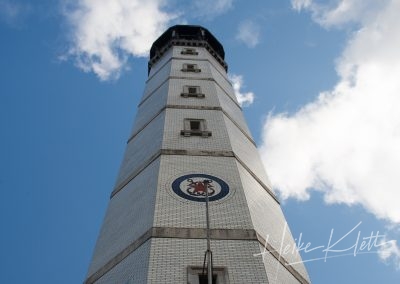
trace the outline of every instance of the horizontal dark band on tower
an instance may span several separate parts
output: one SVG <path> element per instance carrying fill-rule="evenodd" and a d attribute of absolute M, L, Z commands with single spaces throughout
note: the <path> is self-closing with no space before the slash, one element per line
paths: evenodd
<path fill-rule="evenodd" d="M 111 194 L 110 198 L 112 198 L 120 191 L 133 179 L 138 175 L 151 164 L 155 160 L 162 155 L 176 155 L 199 156 L 227 157 L 235 158 L 243 167 L 266 191 L 279 205 L 280 203 L 275 195 L 267 185 L 263 183 L 243 161 L 232 151 L 216 151 L 194 150 L 170 149 L 161 149 L 153 155 L 135 171 L 124 180 L 115 187 Z"/>
<path fill-rule="evenodd" d="M 218 151 L 198 150 L 187 150 L 177 149 L 179 150 L 171 149 L 162 149 L 160 154 L 169 155 L 180 155 L 199 156 L 205 156 L 224 157 L 235 157 L 235 155 L 233 151 Z"/>
<path fill-rule="evenodd" d="M 214 78 L 210 77 L 205 78 L 191 77 L 185 76 L 187 77 L 179 76 L 169 76 L 156 88 L 152 91 L 144 98 L 142 100 L 138 105 L 139 108 L 147 99 L 148 99 L 165 83 L 171 79 L 181 80 L 190 80 L 209 81 L 213 81 L 228 97 L 241 111 L 242 109 L 242 108 L 228 93 Z"/>
<path fill-rule="evenodd" d="M 116 186 L 111 194 L 110 199 L 121 190 L 133 179 L 138 175 L 154 161 L 163 154 L 166 155 L 179 155 L 200 156 L 204 156 L 227 157 L 235 157 L 234 153 L 231 151 L 214 151 L 192 150 L 186 150 L 178 149 L 180 150 L 170 149 L 161 149 L 153 155 L 140 167 L 130 175 L 122 182 Z"/>
<path fill-rule="evenodd" d="M 190 239 L 206 239 L 207 235 L 207 229 L 199 228 L 187 228 L 165 227 L 152 227 L 137 239 L 130 244 L 89 277 L 85 280 L 84 284 L 93 284 L 127 257 L 142 245 L 152 238 L 167 238 Z M 256 241 L 262 245 L 278 261 L 298 280 L 303 284 L 308 284 L 308 281 L 287 262 L 283 256 L 279 254 L 279 252 L 268 243 L 253 229 L 210 229 L 210 238 L 213 240 L 231 240 L 252 241 Z"/>
<path fill-rule="evenodd" d="M 207 58 L 190 58 L 178 56 L 172 56 L 167 60 L 159 67 L 157 71 L 156 71 L 150 76 L 149 76 L 145 82 L 146 83 L 148 83 L 164 66 L 169 62 L 174 59 L 175 60 L 179 60 L 186 61 L 190 60 L 191 61 L 208 61 L 224 78 L 224 74 L 215 66 L 214 62 L 211 61 Z M 231 84 L 229 80 L 225 80 L 230 84 Z M 225 72 L 224 72 L 225 74 L 227 73 Z"/>
<path fill-rule="evenodd" d="M 127 142 L 128 143 L 132 140 L 156 118 L 165 110 L 169 108 L 172 109 L 184 109 L 205 110 L 211 110 L 222 111 L 225 116 L 234 124 L 251 143 L 255 146 L 257 146 L 255 142 L 242 128 L 228 113 L 224 111 L 222 107 L 203 106 L 183 105 L 166 105 L 166 106 L 162 108 L 146 123 L 131 135 Z"/>
<path fill-rule="evenodd" d="M 186 109 L 205 110 L 217 110 L 222 111 L 222 109 L 221 107 L 201 106 L 181 105 L 167 105 L 163 107 L 151 118 L 151 119 L 136 131 L 134 132 L 128 140 L 127 143 L 128 143 L 136 136 L 148 125 L 165 110 L 168 108 L 177 109 Z"/>
<path fill-rule="evenodd" d="M 143 244 L 151 238 L 167 238 L 190 239 L 205 239 L 207 235 L 207 230 L 202 228 L 185 228 L 163 227 L 152 227 L 146 232 L 115 256 L 102 267 L 88 278 L 83 284 L 91 284 L 95 282 Z M 216 240 L 251 240 L 255 241 L 258 239 L 255 231 L 251 229 L 210 229 L 210 238 Z"/>

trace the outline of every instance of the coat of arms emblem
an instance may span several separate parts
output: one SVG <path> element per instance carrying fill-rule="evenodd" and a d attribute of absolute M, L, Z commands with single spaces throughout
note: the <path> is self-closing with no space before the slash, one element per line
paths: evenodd
<path fill-rule="evenodd" d="M 208 192 L 209 201 L 214 201 L 219 200 L 225 197 L 229 192 L 229 188 L 226 182 L 219 178 L 214 176 L 203 174 L 188 174 L 180 177 L 174 180 L 172 184 L 172 191 L 179 196 L 186 199 L 193 201 L 201 202 L 205 202 L 207 194 Z"/>
<path fill-rule="evenodd" d="M 214 180 L 206 179 L 198 181 L 192 181 L 194 180 L 190 178 L 186 180 L 188 183 L 186 191 L 191 195 L 196 196 L 204 196 L 204 197 L 208 194 L 209 198 L 210 197 L 215 193 L 215 191 L 212 184 Z"/>

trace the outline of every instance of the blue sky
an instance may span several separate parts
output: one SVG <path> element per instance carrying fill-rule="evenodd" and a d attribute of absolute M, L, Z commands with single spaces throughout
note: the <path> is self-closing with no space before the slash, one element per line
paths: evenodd
<path fill-rule="evenodd" d="M 246 1 L 242 0 L 164 1 L 121 0 L 109 1 L 70 0 L 48 1 L 0 0 L 0 127 L 2 135 L 0 151 L 1 226 L 0 245 L 0 283 L 83 283 L 98 233 L 119 167 L 147 74 L 147 54 L 152 41 L 169 26 L 178 23 L 200 24 L 209 29 L 224 45 L 230 74 L 250 127 L 295 238 L 310 244 L 309 248 L 325 247 L 346 236 L 334 246 L 328 254 L 321 249 L 301 251 L 313 283 L 400 283 L 400 248 L 394 241 L 400 239 L 400 210 L 397 178 L 400 168 L 400 79 L 400 21 L 398 15 L 400 0 L 334 0 L 330 1 L 294 0 Z M 371 246 L 360 249 L 363 240 L 371 240 Z"/>

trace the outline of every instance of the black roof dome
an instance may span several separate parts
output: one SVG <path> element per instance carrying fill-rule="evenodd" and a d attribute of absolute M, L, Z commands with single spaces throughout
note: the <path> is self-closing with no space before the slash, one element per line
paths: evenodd
<path fill-rule="evenodd" d="M 151 46 L 150 53 L 149 70 L 154 63 L 159 59 L 161 55 L 173 45 L 190 46 L 201 46 L 206 47 L 209 51 L 227 71 L 227 65 L 224 60 L 225 56 L 224 49 L 222 45 L 206 28 L 196 25 L 174 25 L 166 30 Z"/>

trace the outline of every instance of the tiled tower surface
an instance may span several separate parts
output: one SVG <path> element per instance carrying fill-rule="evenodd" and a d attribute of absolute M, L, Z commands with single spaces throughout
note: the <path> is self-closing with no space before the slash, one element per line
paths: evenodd
<path fill-rule="evenodd" d="M 128 140 L 125 154 L 96 245 L 85 283 L 192 283 L 207 283 L 199 281 L 206 248 L 206 210 L 204 192 L 208 190 L 210 197 L 209 211 L 211 244 L 214 272 L 219 283 L 310 283 L 309 277 L 298 253 L 278 200 L 271 190 L 271 186 L 227 75 L 227 65 L 224 60 L 224 49 L 215 37 L 206 29 L 199 26 L 187 26 L 179 25 L 170 28 L 154 42 L 150 52 L 148 79 L 131 134 Z"/>

